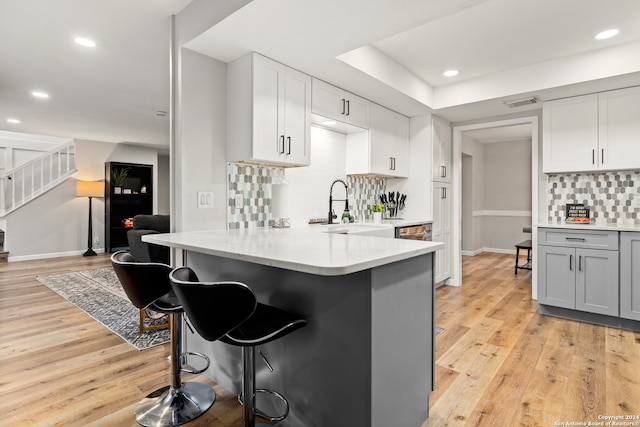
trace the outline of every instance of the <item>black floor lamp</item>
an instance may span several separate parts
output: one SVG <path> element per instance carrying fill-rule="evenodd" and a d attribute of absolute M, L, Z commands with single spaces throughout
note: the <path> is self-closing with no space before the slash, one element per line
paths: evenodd
<path fill-rule="evenodd" d="M 88 230 L 88 249 L 82 256 L 97 256 L 96 252 L 92 248 L 92 197 L 104 197 L 104 189 L 105 187 L 104 182 L 84 181 L 77 181 L 76 186 L 76 196 L 81 197 L 89 197 L 89 207 Z"/>

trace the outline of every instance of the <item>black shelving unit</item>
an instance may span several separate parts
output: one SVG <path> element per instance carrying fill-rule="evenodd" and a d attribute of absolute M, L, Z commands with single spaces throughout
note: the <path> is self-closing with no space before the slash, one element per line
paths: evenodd
<path fill-rule="evenodd" d="M 153 166 L 149 165 L 117 162 L 105 162 L 105 178 L 106 184 L 105 193 L 105 251 L 110 252 L 128 248 L 127 232 L 130 228 L 125 227 L 125 220 L 139 214 L 153 214 Z M 112 171 L 127 169 L 127 175 L 121 187 L 120 194 L 116 194 L 112 179 Z"/>

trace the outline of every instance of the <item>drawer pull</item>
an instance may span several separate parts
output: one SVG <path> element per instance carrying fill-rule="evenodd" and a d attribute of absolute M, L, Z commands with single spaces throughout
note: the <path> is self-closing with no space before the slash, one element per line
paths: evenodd
<path fill-rule="evenodd" d="M 584 242 L 585 240 L 585 238 L 568 237 L 564 238 L 568 241 L 570 240 L 573 241 L 577 241 Z"/>

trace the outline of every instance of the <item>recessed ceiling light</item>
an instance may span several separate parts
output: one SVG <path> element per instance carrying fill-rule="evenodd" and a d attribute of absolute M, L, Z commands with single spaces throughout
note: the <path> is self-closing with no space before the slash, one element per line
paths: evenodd
<path fill-rule="evenodd" d="M 92 40 L 85 38 L 81 37 L 77 37 L 74 39 L 75 43 L 76 43 L 82 46 L 89 47 L 95 47 L 96 45 L 96 43 Z"/>
<path fill-rule="evenodd" d="M 322 121 L 321 124 L 327 126 L 335 126 L 337 124 L 336 121 L 330 120 L 324 120 L 326 121 Z"/>
<path fill-rule="evenodd" d="M 20 122 L 20 120 L 18 119 L 12 118 L 8 118 L 5 120 L 9 123 L 15 124 L 19 124 Z"/>
<path fill-rule="evenodd" d="M 451 77 L 455 76 L 459 74 L 459 71 L 454 69 L 452 69 L 444 72 L 443 75 L 447 77 Z"/>
<path fill-rule="evenodd" d="M 614 28 L 615 29 L 611 29 L 603 31 L 599 33 L 595 36 L 595 39 L 600 40 L 602 40 L 610 38 L 616 36 L 619 32 L 619 30 Z"/>
<path fill-rule="evenodd" d="M 39 91 L 32 91 L 31 93 L 33 97 L 44 99 L 49 98 L 49 96 L 47 93 Z"/>

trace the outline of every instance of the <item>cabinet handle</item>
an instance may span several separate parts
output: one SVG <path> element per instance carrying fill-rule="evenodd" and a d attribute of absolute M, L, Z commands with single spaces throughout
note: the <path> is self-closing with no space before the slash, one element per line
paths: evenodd
<path fill-rule="evenodd" d="M 393 170 L 393 158 L 391 157 L 389 157 L 389 170 Z"/>
<path fill-rule="evenodd" d="M 288 148 L 287 153 L 289 156 L 291 153 L 291 137 L 289 137 L 291 136 L 287 137 Z"/>
<path fill-rule="evenodd" d="M 441 197 L 442 199 L 446 199 L 447 197 L 446 187 L 442 187 Z"/>
<path fill-rule="evenodd" d="M 447 176 L 446 173 L 446 166 L 444 165 L 442 166 L 441 167 L 441 177 L 443 177 L 443 178 Z"/>
<path fill-rule="evenodd" d="M 592 149 L 592 164 L 595 165 L 595 149 Z"/>
<path fill-rule="evenodd" d="M 601 164 L 604 164 L 604 149 L 605 148 L 601 149 Z"/>
<path fill-rule="evenodd" d="M 579 256 L 578 259 L 579 261 L 578 266 L 578 270 L 581 271 L 582 271 L 581 260 L 582 260 L 582 256 Z"/>
<path fill-rule="evenodd" d="M 396 159 L 394 156 L 393 161 L 393 169 L 395 172 L 396 168 Z"/>
<path fill-rule="evenodd" d="M 577 241 L 584 242 L 585 240 L 585 238 L 570 237 L 566 237 L 565 240 L 570 241 Z"/>
<path fill-rule="evenodd" d="M 340 101 L 342 101 L 342 113 L 340 113 L 344 115 L 346 110 L 346 101 L 344 98 Z"/>
<path fill-rule="evenodd" d="M 281 135 L 280 138 L 282 144 L 282 148 L 277 150 L 279 151 L 279 154 L 284 154 L 285 150 L 285 136 L 283 135 Z"/>
<path fill-rule="evenodd" d="M 350 101 L 348 100 L 347 99 L 346 104 L 347 107 L 346 114 L 348 117 L 350 114 Z"/>
<path fill-rule="evenodd" d="M 573 255 L 570 254 L 569 261 L 569 268 L 570 270 L 574 269 L 572 267 L 573 259 Z"/>

